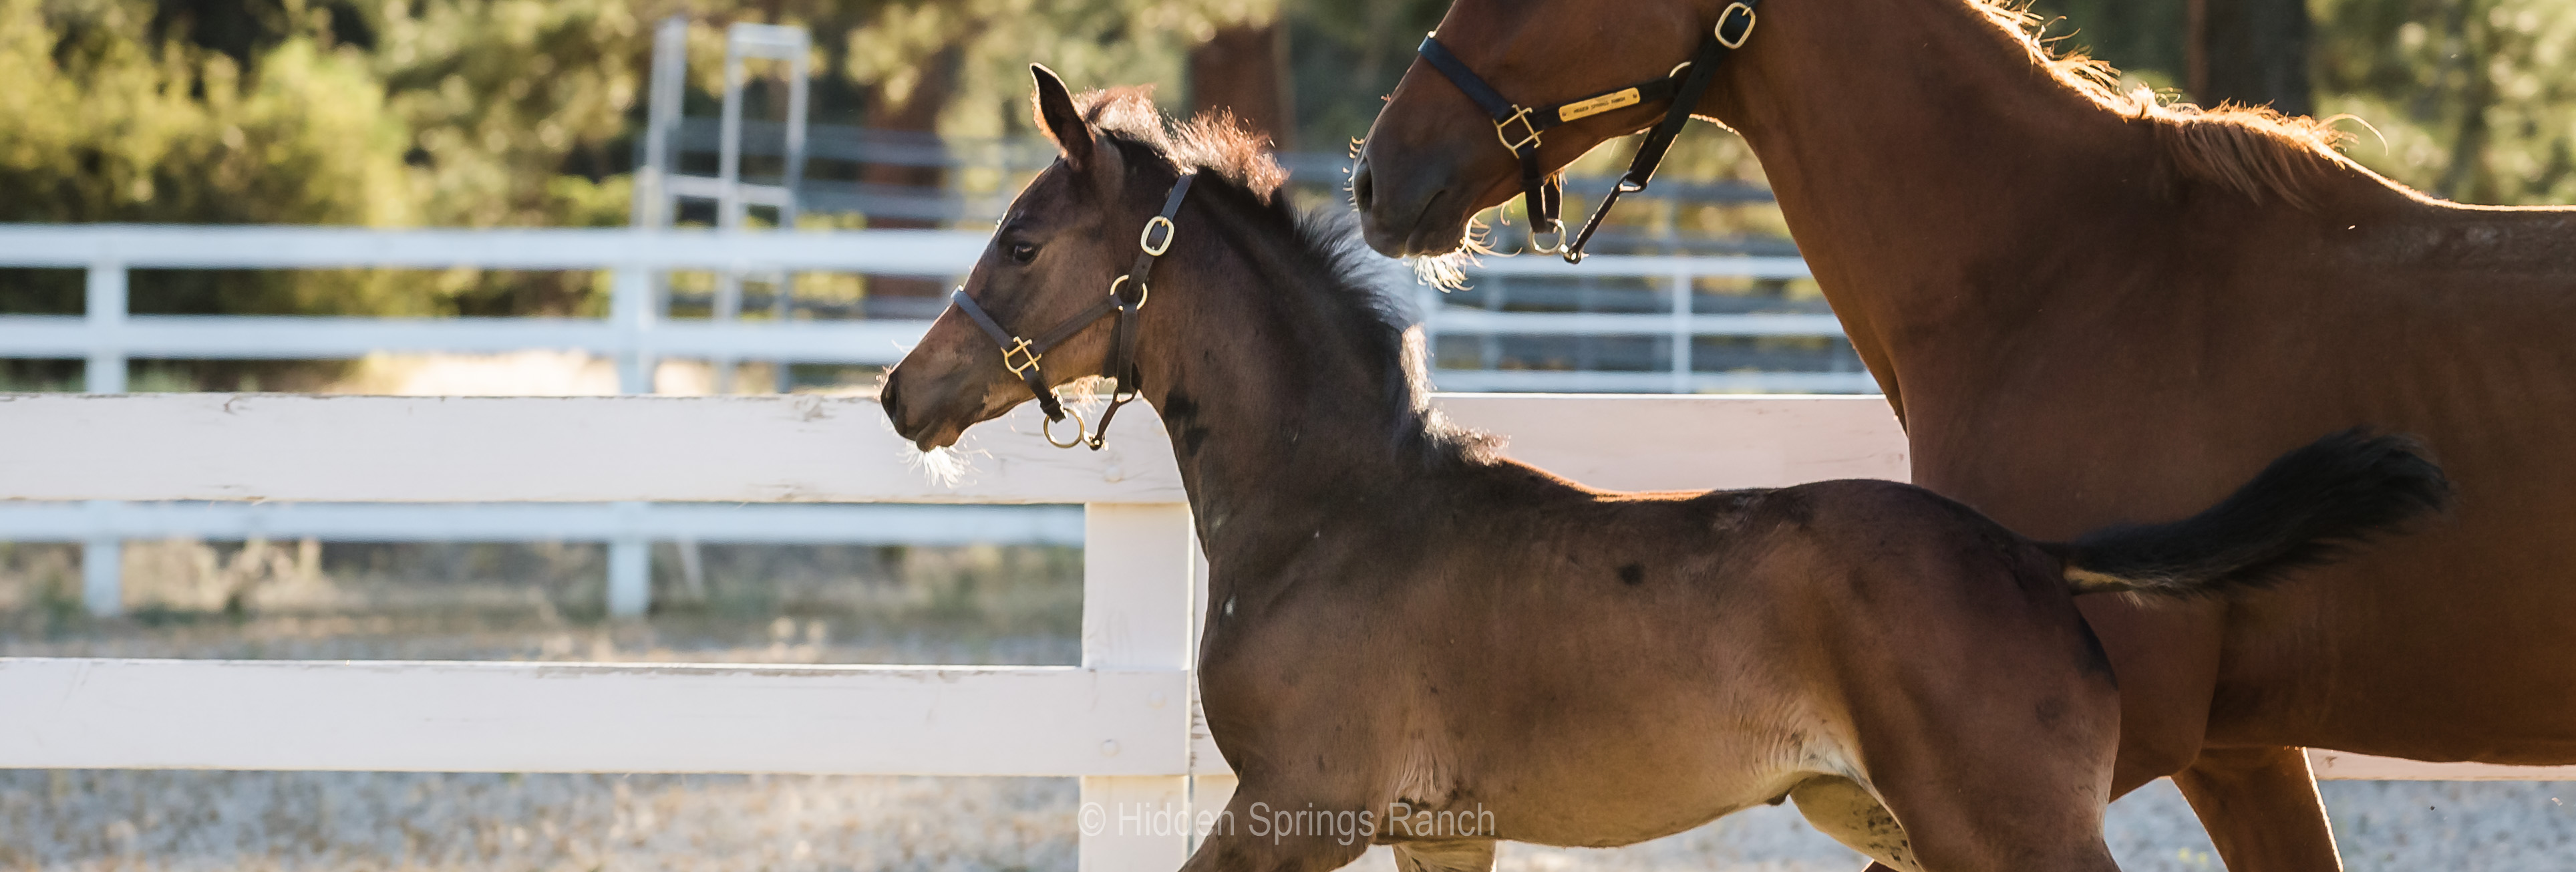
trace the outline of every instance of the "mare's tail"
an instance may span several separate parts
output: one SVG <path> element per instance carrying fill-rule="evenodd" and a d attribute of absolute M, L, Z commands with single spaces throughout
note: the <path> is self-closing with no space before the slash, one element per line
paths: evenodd
<path fill-rule="evenodd" d="M 2453 489 L 2440 467 L 2423 456 L 2420 444 L 2405 436 L 2374 435 L 2358 429 L 2333 434 L 2281 456 L 2225 500 L 2194 516 L 2165 524 L 2113 526 L 2084 534 L 2070 542 L 2041 545 L 2064 562 L 2066 580 L 2076 593 L 2133 591 L 2168 596 L 2220 595 L 2270 585 L 2295 568 L 2332 561 L 2347 548 L 2448 507 Z"/>

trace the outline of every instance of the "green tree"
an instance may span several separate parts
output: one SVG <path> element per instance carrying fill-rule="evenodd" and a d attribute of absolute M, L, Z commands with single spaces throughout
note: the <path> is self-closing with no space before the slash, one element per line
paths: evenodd
<path fill-rule="evenodd" d="M 418 221 L 401 156 L 405 128 L 387 109 L 363 56 L 330 46 L 327 35 L 297 31 L 262 51 L 255 69 L 247 72 L 231 56 L 192 45 L 151 40 L 152 5 L 128 0 L 0 0 L 0 89 L 0 205 L 0 221 L 30 222 L 320 223 L 389 226 Z M 309 274 L 144 273 L 135 282 L 138 307 L 171 311 L 293 311 L 316 308 L 376 311 L 403 307 L 388 283 Z M 11 281 L 6 308 L 17 311 L 79 311 L 78 278 L 60 275 Z"/>
<path fill-rule="evenodd" d="M 2560 0 L 2323 0 L 2319 4 L 2320 52 L 2316 62 L 2323 92 L 2321 111 L 2350 114 L 2368 122 L 2377 134 L 2363 133 L 2349 151 L 2365 164 L 2441 197 L 2480 204 L 2576 203 L 2576 48 L 2576 10 Z"/>

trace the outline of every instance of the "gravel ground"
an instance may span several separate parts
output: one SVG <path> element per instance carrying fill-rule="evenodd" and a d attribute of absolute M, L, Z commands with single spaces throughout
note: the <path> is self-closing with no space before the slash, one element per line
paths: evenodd
<path fill-rule="evenodd" d="M 820 777 L 536 775 L 138 771 L 0 771 L 0 869 L 106 872 L 113 870 L 869 870 L 1072 870 L 1075 788 L 1071 780 Z M 2576 827 L 2558 797 L 2576 794 L 2576 784 L 2338 783 L 2325 785 L 2348 867 L 2356 872 L 2431 870 L 2562 870 L 2576 868 Z M 1856 872 L 1863 862 L 1805 825 L 1792 809 L 1761 807 L 1677 836 L 1617 850 L 1504 847 L 1499 868 L 1524 872 L 1642 872 L 1646 870 L 1741 870 L 1745 872 Z M 2134 872 L 2220 869 L 2178 793 L 2163 781 L 2115 805 L 2108 835 L 2124 868 Z M 1393 861 L 1380 848 L 1352 868 L 1390 870 Z"/>
<path fill-rule="evenodd" d="M 1073 663 L 1078 657 L 1079 552 L 1068 549 L 705 548 L 699 578 L 657 577 L 658 614 L 645 623 L 606 623 L 597 616 L 599 549 L 580 546 L 299 545 L 174 542 L 128 546 L 129 620 L 95 623 L 77 615 L 77 553 L 65 547 L 0 544 L 0 655 L 372 659 L 395 658 L 866 663 Z M 0 770 L 0 869 L 76 872 L 143 870 L 1072 870 L 1075 783 L 1053 779 Z M 2350 870 L 2576 870 L 2576 821 L 2560 798 L 2576 800 L 2576 783 L 2330 782 L 2323 787 Z M 1806 826 L 1793 809 L 1761 807 L 1674 837 L 1613 851 L 1506 845 L 1500 868 L 1549 872 L 1671 869 L 1854 872 L 1862 861 Z M 2113 806 L 2107 837 L 2126 870 L 2217 870 L 2210 845 L 2171 784 L 2160 782 Z M 1353 868 L 1392 869 L 1382 848 Z M 666 553 L 656 568 L 683 564 Z"/>

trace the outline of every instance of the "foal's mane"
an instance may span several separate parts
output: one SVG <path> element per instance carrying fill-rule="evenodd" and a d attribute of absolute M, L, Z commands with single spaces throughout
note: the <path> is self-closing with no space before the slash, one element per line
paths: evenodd
<path fill-rule="evenodd" d="M 2076 50 L 2059 51 L 2041 34 L 2048 20 L 2027 10 L 2028 0 L 1969 0 L 1974 7 L 2016 39 L 2036 63 L 2073 90 L 2109 110 L 2153 123 L 2156 142 L 2175 168 L 2185 175 L 2232 189 L 2259 203 L 2272 196 L 2296 208 L 2311 208 L 2314 189 L 2338 177 L 2356 173 L 2377 177 L 2337 151 L 2350 137 L 2333 126 L 2334 120 L 2285 115 L 2268 107 L 2250 107 L 2229 103 L 2206 109 L 2190 103 L 2163 104 L 2146 88 L 2123 94 L 2116 89 L 2121 74 L 2110 65 Z"/>
<path fill-rule="evenodd" d="M 1429 406 L 1425 350 L 1409 331 L 1412 313 L 1390 286 L 1391 264 L 1364 246 L 1354 212 L 1336 208 L 1300 212 L 1280 190 L 1287 177 L 1262 136 L 1244 129 L 1232 113 L 1215 109 L 1174 125 L 1152 103 L 1150 86 L 1110 88 L 1077 95 L 1073 101 L 1085 120 L 1115 144 L 1127 165 L 1160 164 L 1173 171 L 1197 171 L 1190 199 L 1214 204 L 1242 223 L 1232 237 L 1265 247 L 1292 266 L 1276 278 L 1317 304 L 1310 308 L 1331 321 L 1336 332 L 1357 339 L 1351 348 L 1317 350 L 1323 354 L 1357 352 L 1362 368 L 1382 378 L 1384 404 L 1391 417 L 1388 446 L 1400 456 L 1439 464 L 1489 460 L 1500 443 L 1485 434 L 1452 425 Z"/>

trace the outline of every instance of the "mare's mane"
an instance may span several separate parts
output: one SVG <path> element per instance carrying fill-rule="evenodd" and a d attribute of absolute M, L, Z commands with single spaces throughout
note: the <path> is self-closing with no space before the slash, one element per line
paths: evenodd
<path fill-rule="evenodd" d="M 1299 212 L 1280 191 L 1288 175 L 1274 159 L 1264 138 L 1243 128 L 1230 112 L 1218 109 L 1174 125 L 1152 104 L 1150 87 L 1126 87 L 1087 92 L 1073 99 L 1087 123 L 1108 136 L 1128 166 L 1159 164 L 1172 171 L 1198 171 L 1190 197 L 1213 205 L 1242 223 L 1231 236 L 1263 246 L 1290 265 L 1279 282 L 1317 305 L 1306 307 L 1332 322 L 1333 331 L 1356 340 L 1354 348 L 1325 350 L 1321 353 L 1358 353 L 1360 366 L 1382 379 L 1386 410 L 1391 416 L 1388 446 L 1399 455 L 1432 462 L 1483 461 L 1494 453 L 1498 443 L 1485 434 L 1453 426 L 1429 406 L 1425 350 L 1409 331 L 1411 312 L 1388 282 L 1394 270 L 1363 243 L 1355 214 L 1344 208 Z"/>
<path fill-rule="evenodd" d="M 2337 151 L 2349 136 L 2333 126 L 2334 119 L 2286 116 L 2268 107 L 2247 107 L 2226 102 L 2212 109 L 2186 103 L 2162 103 L 2145 87 L 2126 94 L 2118 91 L 2119 71 L 2079 50 L 2057 51 L 2042 34 L 2047 19 L 2026 10 L 2029 0 L 1969 0 L 1975 8 L 2017 40 L 2034 61 L 2062 83 L 2106 109 L 2153 123 L 2156 142 L 2175 168 L 2186 175 L 2232 189 L 2259 203 L 2271 196 L 2300 209 L 2312 207 L 2314 189 L 2335 178 L 2355 174 L 2378 177 Z"/>

